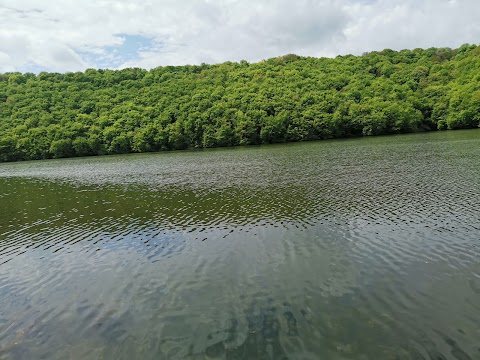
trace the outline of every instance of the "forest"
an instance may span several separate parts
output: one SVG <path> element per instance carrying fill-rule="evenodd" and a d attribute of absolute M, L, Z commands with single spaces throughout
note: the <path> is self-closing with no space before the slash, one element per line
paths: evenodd
<path fill-rule="evenodd" d="M 84 72 L 56 73 L 0 73 L 0 161 L 12 161 L 169 150 L 302 141 L 336 138 L 478 127 L 480 123 L 480 46 L 466 44 L 457 49 L 437 48 L 394 51 L 389 49 L 356 56 L 351 55 L 326 58 L 303 57 L 291 54 L 254 63 L 244 61 L 211 65 L 158 67 L 148 71 L 140 68 L 117 70 L 88 69 Z"/>

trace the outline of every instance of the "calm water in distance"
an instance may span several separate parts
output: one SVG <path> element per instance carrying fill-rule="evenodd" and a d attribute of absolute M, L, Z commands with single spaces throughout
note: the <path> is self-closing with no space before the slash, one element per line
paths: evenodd
<path fill-rule="evenodd" d="M 267 146 L 0 164 L 0 359 L 356 359 L 480 359 L 480 130 L 469 130 Z"/>

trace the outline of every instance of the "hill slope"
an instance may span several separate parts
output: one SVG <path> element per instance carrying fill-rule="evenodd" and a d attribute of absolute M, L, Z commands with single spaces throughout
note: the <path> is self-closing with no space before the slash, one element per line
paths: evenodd
<path fill-rule="evenodd" d="M 214 65 L 163 67 L 150 70 L 128 69 L 118 71 L 90 69 L 83 73 L 0 74 L 0 161 L 6 161 L 193 148 L 281 142 L 444 129 L 470 128 L 480 126 L 480 46 L 465 45 L 456 50 L 431 48 L 399 51 L 386 50 L 357 56 L 342 56 L 334 59 L 302 57 L 289 55 L 252 64 L 245 62 Z"/>

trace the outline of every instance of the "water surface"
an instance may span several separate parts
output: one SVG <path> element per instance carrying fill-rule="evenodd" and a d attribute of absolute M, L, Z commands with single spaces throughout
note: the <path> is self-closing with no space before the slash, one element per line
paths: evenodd
<path fill-rule="evenodd" d="M 480 130 L 470 130 L 267 146 L 0 164 L 0 359 L 436 359 L 480 359 Z"/>

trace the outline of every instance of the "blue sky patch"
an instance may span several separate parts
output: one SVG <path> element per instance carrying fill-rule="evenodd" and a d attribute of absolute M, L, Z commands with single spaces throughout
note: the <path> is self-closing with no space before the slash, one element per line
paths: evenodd
<path fill-rule="evenodd" d="M 45 67 L 32 63 L 29 62 L 18 67 L 17 71 L 24 73 L 30 72 L 29 73 L 39 74 L 40 72 L 49 71 L 49 69 Z"/>
<path fill-rule="evenodd" d="M 154 42 L 152 38 L 144 35 L 117 34 L 115 35 L 123 39 L 122 44 L 109 46 L 103 48 L 104 52 L 103 54 L 97 54 L 92 52 L 78 51 L 77 52 L 87 63 L 96 67 L 97 68 L 117 68 L 126 62 L 138 60 L 139 54 L 143 50 L 148 50 L 154 46 Z"/>

